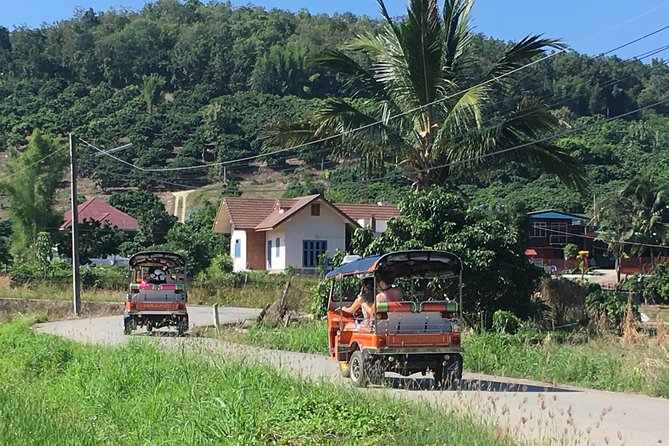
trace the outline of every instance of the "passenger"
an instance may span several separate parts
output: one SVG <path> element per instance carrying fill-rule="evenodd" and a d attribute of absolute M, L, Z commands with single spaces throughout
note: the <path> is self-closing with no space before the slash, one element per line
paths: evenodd
<path fill-rule="evenodd" d="M 403 294 L 402 290 L 399 286 L 393 285 L 395 278 L 395 274 L 390 271 L 381 271 L 377 273 L 377 285 L 378 293 L 376 297 L 376 302 L 395 302 L 403 300 Z"/>
<path fill-rule="evenodd" d="M 353 303 L 349 306 L 342 308 L 342 311 L 352 314 L 355 314 L 360 308 L 365 319 L 371 319 L 374 312 L 373 291 L 374 286 L 373 279 L 369 278 L 363 280 L 362 289 Z"/>

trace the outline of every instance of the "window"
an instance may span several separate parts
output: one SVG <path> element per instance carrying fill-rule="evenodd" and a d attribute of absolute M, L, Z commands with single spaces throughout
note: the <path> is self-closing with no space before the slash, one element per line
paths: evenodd
<path fill-rule="evenodd" d="M 550 232 L 550 245 L 566 245 L 568 241 L 567 224 L 565 223 L 560 222 L 556 223 L 551 223 L 548 232 Z"/>
<path fill-rule="evenodd" d="M 234 257 L 237 258 L 241 257 L 241 244 L 240 239 L 236 239 L 234 245 Z"/>
<path fill-rule="evenodd" d="M 266 260 L 267 260 L 266 267 L 268 270 L 272 268 L 272 257 L 271 253 L 272 249 L 272 241 L 268 239 L 267 243 Z"/>
<path fill-rule="evenodd" d="M 321 240 L 303 240 L 303 268 L 316 268 L 318 261 L 318 256 L 327 251 L 327 241 Z"/>
<path fill-rule="evenodd" d="M 320 204 L 311 204 L 311 216 L 320 216 Z"/>
<path fill-rule="evenodd" d="M 280 239 L 278 236 L 275 240 L 275 255 L 276 257 L 280 257 Z"/>
<path fill-rule="evenodd" d="M 546 237 L 546 233 L 547 223 L 545 222 L 534 222 L 533 225 L 532 230 L 531 237 L 536 238 L 541 238 Z"/>

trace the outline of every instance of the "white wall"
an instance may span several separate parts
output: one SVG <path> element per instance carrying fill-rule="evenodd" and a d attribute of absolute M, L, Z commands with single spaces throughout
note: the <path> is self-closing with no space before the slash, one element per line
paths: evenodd
<path fill-rule="evenodd" d="M 303 240 L 326 240 L 330 257 L 334 256 L 337 249 L 345 251 L 345 220 L 339 213 L 329 208 L 327 204 L 321 203 L 320 210 L 320 216 L 311 216 L 311 206 L 307 206 L 282 225 L 285 230 L 285 244 L 286 248 L 285 261 L 285 266 L 289 265 L 299 269 L 303 268 Z"/>
<path fill-rule="evenodd" d="M 376 220 L 376 232 L 379 233 L 385 232 L 387 228 L 388 221 L 386 220 Z"/>
<path fill-rule="evenodd" d="M 281 271 L 285 270 L 286 264 L 286 238 L 283 225 L 277 229 L 266 232 L 265 245 L 266 247 L 268 241 L 272 241 L 271 264 L 271 272 L 276 270 Z M 277 256 L 276 241 L 278 237 L 280 240 L 279 256 Z M 267 259 L 264 260 L 267 264 Z"/>
<path fill-rule="evenodd" d="M 230 255 L 233 260 L 233 271 L 237 272 L 246 270 L 247 263 L 246 258 L 246 247 L 247 243 L 246 236 L 246 232 L 241 230 L 233 230 L 231 235 L 230 246 Z M 239 240 L 240 246 L 240 257 L 235 257 L 235 244 L 236 240 Z"/>

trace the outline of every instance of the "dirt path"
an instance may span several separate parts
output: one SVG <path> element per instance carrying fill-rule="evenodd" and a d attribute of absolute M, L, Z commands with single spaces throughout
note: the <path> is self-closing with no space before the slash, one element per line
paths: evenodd
<path fill-rule="evenodd" d="M 387 388 L 367 389 L 372 394 L 388 394 L 408 400 L 423 401 L 436 407 L 472 415 L 475 419 L 494 424 L 513 434 L 546 444 L 563 445 L 669 445 L 669 424 L 666 419 L 669 408 L 669 400 L 636 395 L 563 387 L 551 387 L 542 383 L 466 373 L 461 390 L 449 392 Z M 226 343 L 206 338 L 177 338 L 167 335 L 147 336 L 143 333 L 129 337 L 122 335 L 122 322 L 120 317 L 55 322 L 39 325 L 36 331 L 55 334 L 84 342 L 118 344 L 130 338 L 142 338 L 169 347 L 187 345 L 195 351 L 228 359 L 265 363 L 305 378 L 330 380 L 345 385 L 349 384 L 339 377 L 337 365 L 323 356 L 268 350 Z M 220 314 L 222 323 L 253 317 L 259 310 L 232 308 L 222 308 Z M 191 306 L 191 325 L 211 325 L 211 308 Z"/>

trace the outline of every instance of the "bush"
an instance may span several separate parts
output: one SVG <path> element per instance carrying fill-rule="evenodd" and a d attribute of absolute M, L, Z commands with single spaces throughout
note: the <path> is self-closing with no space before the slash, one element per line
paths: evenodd
<path fill-rule="evenodd" d="M 326 315 L 327 310 L 328 294 L 330 287 L 330 281 L 321 280 L 317 285 L 313 287 L 311 307 L 311 311 L 314 316 L 319 319 Z"/>
<path fill-rule="evenodd" d="M 616 330 L 620 330 L 627 308 L 628 302 L 628 296 L 614 292 L 609 292 L 598 289 L 588 294 L 586 298 L 586 306 L 591 316 L 597 319 L 604 317 L 608 320 L 609 324 Z M 638 317 L 638 306 L 633 303 L 632 308 L 633 313 Z"/>
<path fill-rule="evenodd" d="M 643 286 L 644 298 L 649 302 L 658 304 L 661 303 L 665 304 L 669 302 L 669 263 L 664 263 L 656 265 L 652 275 L 644 279 Z M 637 284 L 636 280 L 632 285 Z"/>
<path fill-rule="evenodd" d="M 521 322 L 519 318 L 513 313 L 509 311 L 497 310 L 493 315 L 493 327 L 497 332 L 504 333 L 513 334 L 517 332 L 521 326 Z"/>

